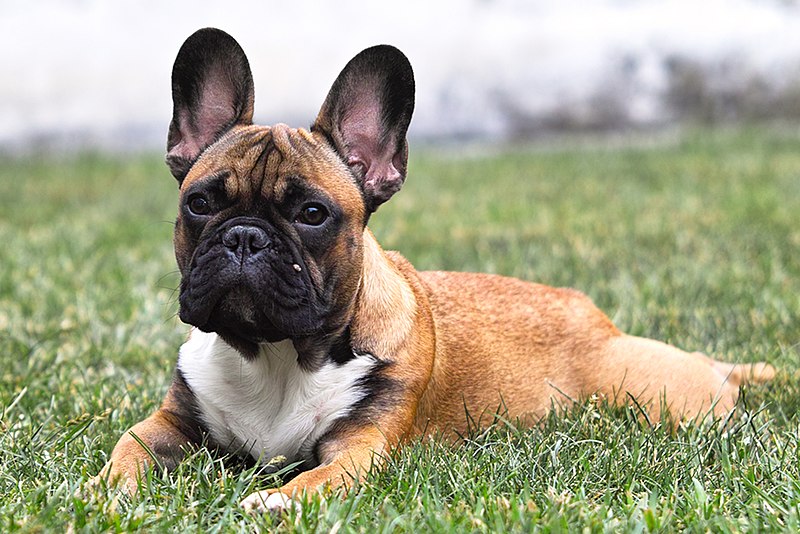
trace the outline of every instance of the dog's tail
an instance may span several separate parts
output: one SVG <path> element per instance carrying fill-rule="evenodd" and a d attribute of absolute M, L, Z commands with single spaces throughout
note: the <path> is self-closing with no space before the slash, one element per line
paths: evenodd
<path fill-rule="evenodd" d="M 773 366 L 764 362 L 760 362 L 749 364 L 735 364 L 711 360 L 716 371 L 728 379 L 729 382 L 735 385 L 742 385 L 762 383 L 768 382 L 775 377 L 776 371 Z"/>

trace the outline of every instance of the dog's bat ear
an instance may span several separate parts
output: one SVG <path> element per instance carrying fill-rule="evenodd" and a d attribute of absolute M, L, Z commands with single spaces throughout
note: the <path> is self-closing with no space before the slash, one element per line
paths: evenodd
<path fill-rule="evenodd" d="M 181 183 L 194 162 L 205 149 L 235 125 L 252 123 L 254 95 L 253 79 L 247 58 L 239 44 L 228 34 L 218 29 L 206 28 L 197 31 L 186 40 L 177 55 L 172 72 L 173 117 L 169 127 L 166 162 L 176 179 Z"/>
<path fill-rule="evenodd" d="M 362 51 L 347 64 L 333 84 L 312 128 L 326 136 L 357 178 L 364 194 L 367 210 L 372 212 L 399 190 L 405 180 L 408 156 L 406 134 L 414 108 L 414 80 L 412 68 L 404 54 L 392 46 L 380 45 Z"/>

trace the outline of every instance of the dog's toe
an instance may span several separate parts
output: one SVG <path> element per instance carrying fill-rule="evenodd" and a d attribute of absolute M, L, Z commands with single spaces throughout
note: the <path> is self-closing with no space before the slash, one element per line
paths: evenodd
<path fill-rule="evenodd" d="M 266 491 L 260 491 L 251 494 L 242 501 L 240 505 L 246 512 L 255 514 L 260 513 L 279 513 L 285 510 L 294 509 L 299 512 L 301 508 L 299 503 L 283 493 L 279 492 L 270 493 Z"/>

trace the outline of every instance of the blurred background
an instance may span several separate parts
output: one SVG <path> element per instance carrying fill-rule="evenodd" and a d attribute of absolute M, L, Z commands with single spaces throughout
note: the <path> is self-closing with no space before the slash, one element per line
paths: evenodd
<path fill-rule="evenodd" d="M 110 498 L 82 503 L 77 489 L 105 463 L 117 437 L 159 406 L 187 328 L 177 317 L 180 279 L 171 245 L 179 189 L 163 162 L 171 102 L 170 74 L 178 49 L 188 36 L 205 25 L 223 28 L 236 38 L 249 56 L 255 79 L 256 122 L 309 126 L 341 68 L 360 50 L 378 43 L 395 44 L 409 56 L 417 78 L 417 107 L 412 121 L 410 171 L 405 187 L 368 222 L 383 248 L 399 250 L 417 268 L 497 273 L 585 292 L 623 331 L 739 362 L 769 361 L 780 373 L 769 388 L 748 388 L 741 424 L 666 432 L 642 423 L 639 410 L 610 410 L 594 400 L 525 434 L 478 434 L 463 448 L 414 446 L 348 502 L 315 505 L 297 529 L 375 531 L 426 528 L 436 531 L 549 528 L 575 532 L 595 524 L 611 530 L 684 530 L 800 532 L 800 424 L 800 0 L 408 0 L 392 2 L 341 0 L 0 0 L 0 532 L 210 531 L 244 529 L 236 504 L 253 484 L 253 470 L 230 470 L 200 451 L 168 481 L 154 475 L 131 506 Z M 497 469 L 487 460 L 509 457 L 510 470 Z"/>
<path fill-rule="evenodd" d="M 255 76 L 257 123 L 285 122 L 297 126 L 309 125 L 337 73 L 351 56 L 367 46 L 384 42 L 396 45 L 408 55 L 416 71 L 418 98 L 410 136 L 430 140 L 519 140 L 569 132 L 648 132 L 684 123 L 723 124 L 739 121 L 792 120 L 800 118 L 800 3 L 789 0 L 564 0 L 408 0 L 401 3 L 307 0 L 289 2 L 184 0 L 165 2 L 154 0 L 0 0 L 0 152 L 72 151 L 84 148 L 122 150 L 162 149 L 171 109 L 169 80 L 172 62 L 182 41 L 199 27 L 217 26 L 231 33 L 248 53 Z"/>

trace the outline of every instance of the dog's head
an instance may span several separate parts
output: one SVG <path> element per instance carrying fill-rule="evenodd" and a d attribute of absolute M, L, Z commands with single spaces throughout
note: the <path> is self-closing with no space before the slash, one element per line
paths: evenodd
<path fill-rule="evenodd" d="M 234 38 L 217 29 L 202 29 L 187 39 L 178 53 L 172 72 L 173 117 L 169 128 L 167 163 L 180 185 L 180 202 L 174 237 L 175 253 L 182 277 L 180 289 L 180 318 L 202 330 L 216 332 L 247 356 L 256 354 L 259 343 L 283 340 L 331 339 L 343 331 L 351 318 L 361 276 L 363 231 L 370 214 L 400 188 L 405 178 L 408 152 L 406 134 L 414 104 L 414 78 L 409 62 L 399 50 L 383 45 L 364 50 L 347 64 L 334 83 L 310 131 L 280 124 L 270 127 L 252 125 L 254 90 L 248 59 Z"/>

